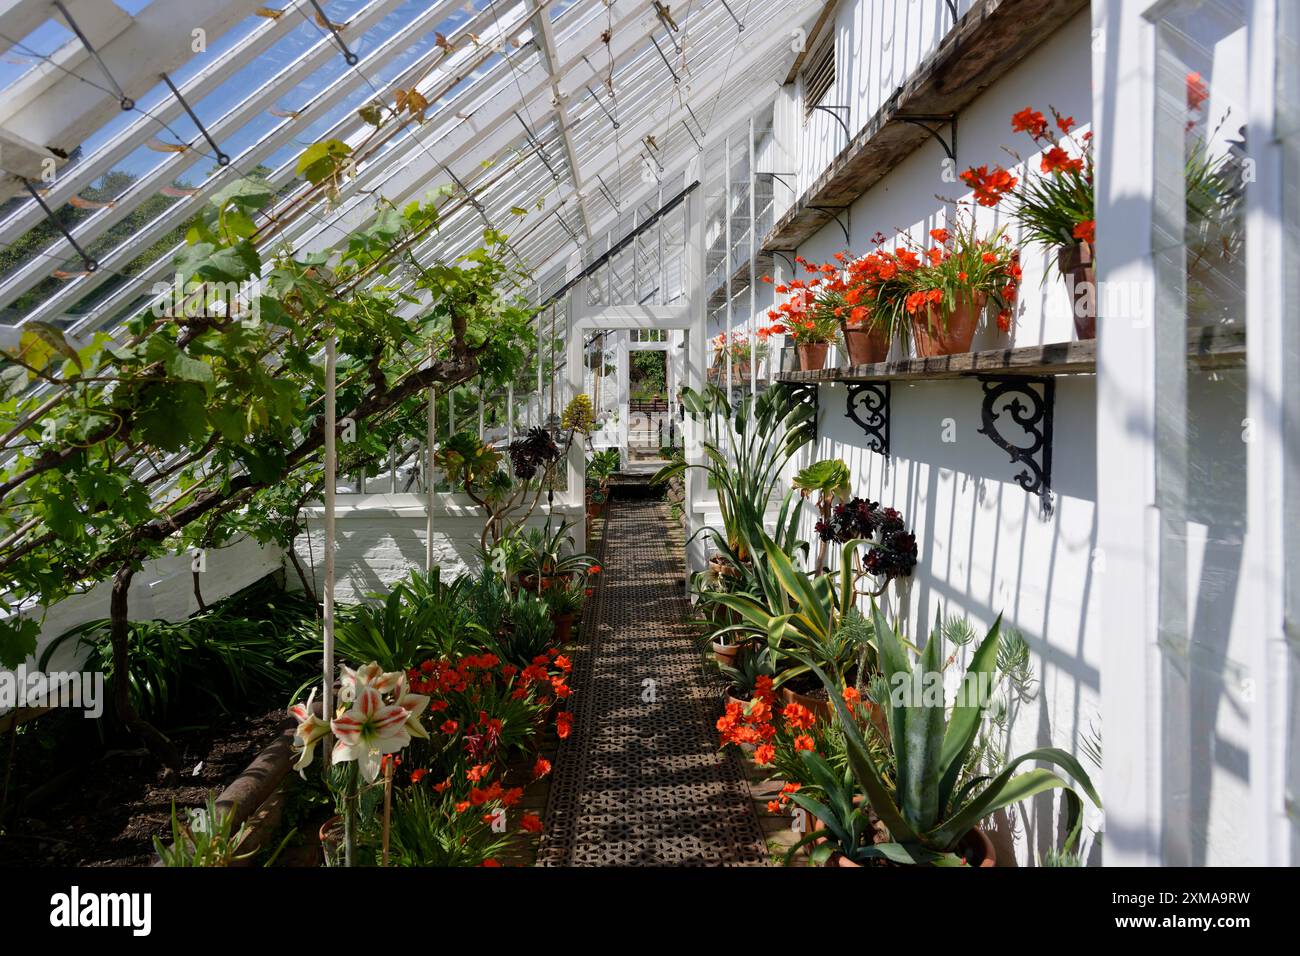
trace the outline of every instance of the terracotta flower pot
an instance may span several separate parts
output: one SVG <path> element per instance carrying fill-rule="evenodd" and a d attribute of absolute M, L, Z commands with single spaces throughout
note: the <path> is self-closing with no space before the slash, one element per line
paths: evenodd
<path fill-rule="evenodd" d="M 720 665 L 734 667 L 741 648 L 741 644 L 733 644 L 727 645 L 721 644 L 715 641 L 712 644 L 713 655 Z"/>
<path fill-rule="evenodd" d="M 824 369 L 829 343 L 826 342 L 803 343 L 797 346 L 801 371 Z"/>
<path fill-rule="evenodd" d="M 1080 242 L 1070 246 L 1059 247 L 1057 256 L 1058 266 L 1066 282 L 1070 295 L 1074 325 L 1079 340 L 1094 339 L 1096 334 L 1096 272 L 1092 244 L 1085 242 Z"/>
<path fill-rule="evenodd" d="M 570 642 L 574 618 L 574 614 L 570 612 L 553 616 L 552 620 L 554 625 L 553 640 L 556 646 L 562 646 Z"/>
<path fill-rule="evenodd" d="M 995 849 L 986 834 L 977 826 L 968 831 L 957 844 L 957 850 L 967 861 L 969 867 L 996 867 L 996 854 Z M 854 862 L 837 850 L 825 863 L 825 867 L 854 868 L 861 868 L 861 864 Z M 820 819 L 810 815 L 812 822 L 812 832 L 818 833 L 826 830 Z M 812 842 L 814 846 L 825 843 L 825 837 L 819 837 Z M 854 797 L 854 806 L 860 806 L 863 798 L 859 795 Z"/>
<path fill-rule="evenodd" d="M 845 342 L 850 364 L 854 366 L 886 362 L 891 342 L 886 331 L 878 326 L 866 323 L 854 326 L 841 322 L 841 329 Z"/>
<path fill-rule="evenodd" d="M 919 311 L 912 316 L 911 327 L 915 350 L 917 357 L 929 357 L 962 353 L 970 350 L 974 335 L 987 303 L 987 295 L 981 292 L 973 300 L 969 297 L 959 298 L 955 308 L 947 316 L 943 313 L 941 305 L 929 304 L 924 311 Z"/>
<path fill-rule="evenodd" d="M 812 712 L 818 720 L 829 721 L 831 713 L 831 704 L 829 700 L 811 697 L 792 690 L 784 686 L 781 690 L 783 704 L 787 705 L 797 703 Z"/>

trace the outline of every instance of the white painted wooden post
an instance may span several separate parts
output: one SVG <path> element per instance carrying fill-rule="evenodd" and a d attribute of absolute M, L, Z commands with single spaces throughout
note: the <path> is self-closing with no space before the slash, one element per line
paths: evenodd
<path fill-rule="evenodd" d="M 436 387 L 430 386 L 427 407 L 426 442 L 426 489 L 426 545 L 425 566 L 426 574 L 432 571 L 433 555 L 434 513 L 436 497 L 436 481 L 435 458 L 437 421 L 436 408 Z M 431 349 L 431 362 L 433 357 Z"/>
<path fill-rule="evenodd" d="M 324 401 L 324 559 L 323 605 L 322 718 L 328 721 L 333 717 L 334 631 L 335 555 L 335 507 L 337 472 L 336 426 L 336 338 L 332 330 L 326 341 L 325 395 Z M 325 741 L 325 766 L 329 767 L 331 747 L 328 735 Z"/>

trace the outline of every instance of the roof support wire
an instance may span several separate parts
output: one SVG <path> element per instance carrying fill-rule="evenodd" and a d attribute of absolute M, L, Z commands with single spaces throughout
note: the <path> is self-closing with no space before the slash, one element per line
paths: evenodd
<path fill-rule="evenodd" d="M 682 122 L 683 126 L 697 146 L 699 152 L 704 152 L 704 148 L 700 142 L 700 141 L 685 119 L 683 119 Z"/>
<path fill-rule="evenodd" d="M 560 177 L 552 165 L 544 148 L 517 110 L 512 110 L 514 115 L 524 129 L 528 142 L 532 145 L 538 156 L 551 174 L 553 181 L 560 182 Z"/>
<path fill-rule="evenodd" d="M 228 166 L 232 158 L 220 148 L 169 76 L 165 72 L 160 74 L 164 82 L 198 129 L 213 150 L 220 166 Z"/>
<path fill-rule="evenodd" d="M 620 204 L 604 180 L 601 174 L 597 172 L 596 177 L 602 190 L 604 195 L 615 209 L 620 209 Z"/>
<path fill-rule="evenodd" d="M 707 135 L 707 131 L 697 116 L 688 102 L 683 99 L 683 103 L 691 117 L 699 130 L 701 135 Z"/>
<path fill-rule="evenodd" d="M 345 62 L 350 66 L 356 66 L 359 62 L 359 56 L 349 48 L 346 42 L 340 35 L 333 22 L 328 18 L 317 0 L 308 0 L 317 13 L 320 23 L 324 25 L 332 35 L 344 56 Z"/>
<path fill-rule="evenodd" d="M 613 128 L 617 130 L 620 126 L 619 122 L 601 100 L 588 84 L 586 88 L 591 97 L 595 100 L 612 124 Z"/>
<path fill-rule="evenodd" d="M 735 22 L 738 28 L 738 32 L 744 32 L 745 26 L 739 19 L 729 5 L 726 0 L 721 0 L 722 4 Z"/>
<path fill-rule="evenodd" d="M 119 105 L 123 111 L 129 111 L 135 109 L 135 101 L 126 94 L 107 67 L 99 54 L 60 0 L 53 0 L 53 5 L 60 13 L 68 25 L 76 35 L 86 50 L 97 63 L 111 87 L 115 90 L 119 98 Z"/>
<path fill-rule="evenodd" d="M 650 38 L 656 49 L 663 60 L 670 73 L 673 77 L 674 83 L 680 85 L 680 78 L 673 68 L 671 63 L 664 52 L 657 39 L 652 34 Z"/>
<path fill-rule="evenodd" d="M 560 210 L 557 208 L 554 213 L 555 217 L 577 246 L 581 249 L 582 243 L 577 235 L 567 223 L 560 214 Z"/>
<path fill-rule="evenodd" d="M 95 272 L 99 267 L 98 262 L 87 254 L 77 242 L 62 222 L 58 219 L 37 190 L 29 180 L 24 179 L 23 183 L 29 193 L 40 206 L 51 223 L 56 226 L 83 261 L 84 267 L 87 272 Z"/>

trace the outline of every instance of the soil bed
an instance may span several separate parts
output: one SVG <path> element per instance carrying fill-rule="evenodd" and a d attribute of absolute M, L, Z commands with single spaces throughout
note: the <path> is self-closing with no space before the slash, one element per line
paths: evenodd
<path fill-rule="evenodd" d="M 41 718 L 18 738 L 5 827 L 0 838 L 0 866 L 149 866 L 154 860 L 152 837 L 170 838 L 171 803 L 181 808 L 201 805 L 209 792 L 220 792 L 282 731 L 287 716 L 281 707 L 256 715 L 217 715 L 204 727 L 174 732 L 171 737 L 184 758 L 180 774 L 171 782 L 153 757 L 129 743 L 101 746 L 91 722 L 70 714 L 51 714 Z M 9 752 L 8 734 L 0 742 L 0 769 Z M 45 749 L 43 742 L 60 741 L 58 751 Z M 70 746 L 65 734 L 77 736 L 78 746 Z"/>

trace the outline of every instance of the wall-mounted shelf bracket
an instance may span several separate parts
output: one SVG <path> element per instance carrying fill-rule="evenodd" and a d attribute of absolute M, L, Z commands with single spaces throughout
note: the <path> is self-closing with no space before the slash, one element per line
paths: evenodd
<path fill-rule="evenodd" d="M 867 448 L 887 458 L 890 454 L 890 412 L 891 386 L 888 381 L 849 384 L 847 389 L 846 416 L 863 429 L 867 439 Z"/>
<path fill-rule="evenodd" d="M 923 129 L 934 139 L 939 143 L 950 160 L 956 161 L 957 145 L 957 113 L 936 115 L 922 114 L 898 114 L 895 118 L 901 121 L 915 125 Z M 940 130 L 947 126 L 948 138 L 944 138 Z"/>
<path fill-rule="evenodd" d="M 849 225 L 847 221 L 847 207 L 815 206 L 809 206 L 808 208 L 816 209 L 829 214 L 834 221 L 840 226 L 844 234 L 846 242 L 851 244 L 850 232 Z M 845 213 L 844 218 L 841 218 L 841 213 Z"/>
<path fill-rule="evenodd" d="M 1018 377 L 980 376 L 983 392 L 981 408 L 982 426 L 977 430 L 1010 455 L 1012 466 L 1021 465 L 1021 470 L 1015 474 L 1014 481 L 1028 492 L 1039 496 L 1043 515 L 1050 515 L 1053 507 L 1051 485 L 1055 379 L 1050 377 Z M 1002 418 L 1004 412 L 1014 425 L 1009 438 L 999 427 L 1006 420 Z"/>

